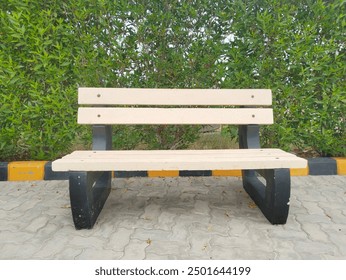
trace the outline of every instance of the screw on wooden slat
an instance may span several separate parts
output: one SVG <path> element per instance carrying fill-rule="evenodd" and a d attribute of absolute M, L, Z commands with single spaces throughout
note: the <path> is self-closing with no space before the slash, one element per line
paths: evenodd
<path fill-rule="evenodd" d="M 252 118 L 255 118 L 255 115 L 253 113 Z"/>
<path fill-rule="evenodd" d="M 97 94 L 97 97 L 101 97 L 101 94 Z"/>
<path fill-rule="evenodd" d="M 254 95 L 251 95 L 251 98 L 254 98 Z"/>
<path fill-rule="evenodd" d="M 97 117 L 101 117 L 100 113 L 99 115 L 98 113 Z"/>

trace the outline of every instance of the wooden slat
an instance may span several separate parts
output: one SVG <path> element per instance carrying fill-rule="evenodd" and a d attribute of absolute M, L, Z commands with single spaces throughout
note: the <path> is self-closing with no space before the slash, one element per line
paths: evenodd
<path fill-rule="evenodd" d="M 52 167 L 54 171 L 114 171 L 161 170 L 219 170 L 242 169 L 257 169 L 280 168 L 303 168 L 307 166 L 307 161 L 290 154 L 283 151 L 268 151 L 273 155 L 269 155 L 265 149 L 261 150 L 243 149 L 245 150 L 216 150 L 212 154 L 212 150 L 205 152 L 204 150 L 184 151 L 168 151 L 164 150 L 160 151 L 90 151 L 76 152 L 61 159 L 53 162 Z"/>
<path fill-rule="evenodd" d="M 273 124 L 273 111 L 269 108 L 241 108 L 237 109 L 223 108 L 102 108 L 96 107 L 94 108 L 79 108 L 78 113 L 78 123 L 83 124 Z"/>
<path fill-rule="evenodd" d="M 78 158 L 82 159 L 89 158 L 98 158 L 102 159 L 107 158 L 115 158 L 127 159 L 129 156 L 134 157 L 144 157 L 150 156 L 150 158 L 163 158 L 171 156 L 179 156 L 208 158 L 210 156 L 217 158 L 223 158 L 248 156 L 249 155 L 259 157 L 267 157 L 265 156 L 273 157 L 277 156 L 282 157 L 296 157 L 295 155 L 278 149 L 273 149 L 269 148 L 267 149 L 234 149 L 230 150 L 226 149 L 193 150 L 123 150 L 97 151 L 83 150 L 79 151 L 75 151 L 63 157 L 65 159 L 72 158 Z"/>
<path fill-rule="evenodd" d="M 152 89 L 106 88 L 79 88 L 78 100 L 79 104 L 112 105 L 198 105 L 202 106 L 213 105 L 243 105 L 247 106 L 264 105 L 272 105 L 272 95 L 270 89 Z"/>

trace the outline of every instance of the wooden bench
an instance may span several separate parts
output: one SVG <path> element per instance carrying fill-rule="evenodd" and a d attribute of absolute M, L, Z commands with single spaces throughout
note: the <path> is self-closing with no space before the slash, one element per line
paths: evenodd
<path fill-rule="evenodd" d="M 271 90 L 262 89 L 148 89 L 99 88 L 79 88 L 78 102 L 84 106 L 78 109 L 78 124 L 91 124 L 93 131 L 93 151 L 76 151 L 53 162 L 52 167 L 53 171 L 70 171 L 69 187 L 73 219 L 76 229 L 92 228 L 110 192 L 111 186 L 112 171 L 163 170 L 220 170 L 241 169 L 244 188 L 272 224 L 286 224 L 289 209 L 290 189 L 290 173 L 289 168 L 301 168 L 306 167 L 307 161 L 279 149 L 261 149 L 259 138 L 259 125 L 273 124 L 273 110 L 267 107 L 272 103 Z M 151 124 L 175 125 L 196 124 L 234 124 L 239 126 L 239 149 L 221 150 L 180 150 L 112 151 L 111 125 L 124 125 Z M 265 184 L 259 179 L 259 175 L 264 177 Z"/>

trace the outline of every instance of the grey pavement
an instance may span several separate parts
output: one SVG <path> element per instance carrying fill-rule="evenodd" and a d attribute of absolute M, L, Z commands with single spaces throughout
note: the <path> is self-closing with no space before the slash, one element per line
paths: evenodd
<path fill-rule="evenodd" d="M 112 191 L 96 224 L 92 230 L 75 230 L 70 211 L 67 181 L 0 182 L 0 259 L 168 259 L 332 259 L 346 259 L 346 176 L 307 176 L 305 177 L 292 177 L 292 191 L 290 212 L 287 224 L 273 226 L 267 221 L 242 188 L 241 179 L 236 177 L 195 177 L 114 179 L 112 183 Z"/>

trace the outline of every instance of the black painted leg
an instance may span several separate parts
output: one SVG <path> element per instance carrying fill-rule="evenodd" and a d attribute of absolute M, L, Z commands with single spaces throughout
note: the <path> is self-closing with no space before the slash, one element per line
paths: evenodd
<path fill-rule="evenodd" d="M 242 149 L 259 149 L 260 147 L 259 132 L 259 125 L 240 125 L 238 129 L 239 143 L 239 148 Z"/>
<path fill-rule="evenodd" d="M 247 171 L 243 171 L 243 184 L 244 188 L 260 209 L 271 224 L 285 224 L 287 220 L 289 210 L 290 190 L 290 174 L 289 169 L 270 169 L 266 170 L 261 170 L 257 171 L 262 175 L 266 182 L 264 185 L 258 178 L 253 170 Z"/>
<path fill-rule="evenodd" d="M 76 229 L 91 229 L 95 223 L 98 216 L 102 209 L 111 189 L 111 171 L 104 172 L 70 172 L 69 185 L 71 208 L 74 222 Z"/>
<path fill-rule="evenodd" d="M 268 220 L 273 224 L 285 224 L 287 220 L 289 210 L 290 188 L 290 174 L 289 169 L 270 169 L 266 170 L 246 170 L 242 171 L 243 183 L 244 188 L 257 205 Z M 259 133 L 259 125 L 241 125 L 239 128 L 239 149 L 256 149 L 260 148 Z M 257 176 L 259 174 L 266 180 L 265 185 L 260 181 Z"/>
<path fill-rule="evenodd" d="M 112 127 L 109 125 L 93 125 L 92 129 L 93 139 L 93 150 L 112 150 Z"/>

